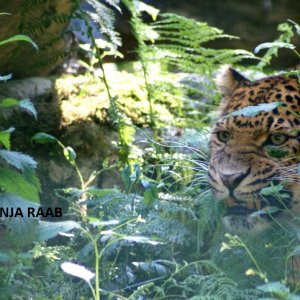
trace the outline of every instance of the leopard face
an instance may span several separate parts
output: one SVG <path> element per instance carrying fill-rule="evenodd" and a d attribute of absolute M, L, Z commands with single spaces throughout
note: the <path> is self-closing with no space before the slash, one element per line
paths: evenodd
<path fill-rule="evenodd" d="M 283 211 L 287 208 L 294 212 L 300 211 L 300 189 L 298 165 L 300 154 L 300 119 L 297 115 L 300 111 L 300 86 L 297 76 L 272 76 L 252 82 L 230 67 L 226 66 L 220 73 L 217 80 L 223 99 L 220 109 L 221 115 L 212 129 L 210 141 L 210 154 L 208 174 L 210 185 L 217 199 L 224 201 L 227 207 L 227 214 L 223 221 L 229 227 L 238 229 L 243 228 L 252 229 L 268 222 L 252 218 L 253 212 L 262 210 L 267 207 L 276 207 L 278 211 Z M 249 106 L 256 106 L 260 104 L 274 102 L 282 102 L 282 106 L 275 107 L 272 111 L 263 111 L 252 116 L 239 115 L 231 116 L 231 113 Z M 275 186 L 282 185 L 277 195 L 269 195 L 263 194 L 263 189 L 271 185 Z M 269 151 L 270 147 L 285 155 L 275 155 Z"/>

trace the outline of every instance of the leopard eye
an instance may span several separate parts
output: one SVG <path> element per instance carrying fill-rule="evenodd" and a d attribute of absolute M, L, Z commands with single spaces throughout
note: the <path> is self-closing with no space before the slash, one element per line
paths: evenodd
<path fill-rule="evenodd" d="M 271 144 L 279 146 L 280 145 L 281 145 L 287 141 L 288 137 L 287 135 L 283 134 L 273 134 L 270 136 L 270 140 Z"/>
<path fill-rule="evenodd" d="M 226 131 L 220 131 L 216 133 L 218 134 L 217 135 L 218 139 L 222 142 L 227 142 L 229 141 L 231 136 L 230 137 L 230 132 Z"/>

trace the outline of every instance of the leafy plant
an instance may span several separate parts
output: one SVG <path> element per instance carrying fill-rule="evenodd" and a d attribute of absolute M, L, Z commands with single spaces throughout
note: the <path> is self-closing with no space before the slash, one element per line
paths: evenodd
<path fill-rule="evenodd" d="M 113 10 L 106 5 L 108 4 L 118 11 L 121 12 L 119 5 L 119 0 L 103 1 L 107 4 L 98 1 L 90 0 L 87 2 L 94 8 L 97 13 L 83 11 L 78 2 L 79 12 L 79 18 L 83 19 L 88 30 L 88 36 L 91 40 L 91 45 L 88 47 L 92 50 L 89 51 L 90 61 L 93 70 L 93 64 L 99 65 L 101 72 L 101 79 L 104 84 L 110 104 L 109 114 L 112 124 L 117 130 L 119 137 L 119 154 L 121 161 L 128 163 L 130 151 L 132 144 L 135 130 L 133 126 L 118 107 L 118 96 L 112 95 L 108 80 L 103 65 L 103 58 L 108 55 L 116 55 L 123 56 L 117 51 L 117 47 L 121 44 L 118 35 L 114 29 L 114 23 L 115 19 Z M 92 28 L 89 24 L 89 17 L 100 26 L 101 31 L 107 38 L 108 42 L 104 43 L 101 41 L 95 39 Z"/>
<path fill-rule="evenodd" d="M 67 222 L 50 223 L 45 221 L 39 221 L 39 217 L 32 217 L 27 213 L 30 209 L 36 211 L 40 207 L 39 202 L 39 194 L 41 191 L 41 186 L 36 173 L 37 162 L 31 156 L 11 150 L 11 134 L 15 129 L 12 127 L 0 131 L 0 205 L 2 210 L 0 219 L 1 229 L 4 225 L 5 231 L 1 233 L 1 239 L 4 244 L 8 243 L 9 247 L 27 247 L 35 241 L 43 241 L 53 237 L 61 233 L 66 232 L 79 227 L 77 223 L 71 221 Z M 25 270 L 32 267 L 33 256 L 29 253 L 18 253 L 12 250 L 6 251 L 1 248 L 0 255 L 0 259 L 1 265 L 0 272 L 4 279 L 0 283 L 0 289 L 2 297 L 9 298 L 15 296 L 13 291 L 9 287 L 13 286 L 17 291 L 20 286 L 20 281 L 16 278 L 29 278 Z M 37 112 L 32 102 L 28 99 L 20 100 L 12 98 L 5 98 L 0 103 L 0 112 L 6 109 L 18 108 L 23 110 L 32 115 L 37 120 Z M 9 43 L 19 41 L 24 41 L 30 43 L 33 47 L 37 49 L 36 44 L 28 36 L 22 35 L 17 35 L 0 42 L 0 46 Z M 11 74 L 4 76 L 0 76 L 0 81 L 5 81 L 11 78 Z M 27 292 L 20 292 L 18 296 L 28 297 Z"/>
<path fill-rule="evenodd" d="M 100 1 L 92 0 L 85 1 L 93 8 L 93 11 L 85 11 L 85 12 L 81 9 L 79 9 L 80 13 L 78 18 L 82 18 L 84 14 L 88 15 L 91 20 L 98 26 L 98 28 L 105 38 L 110 44 L 116 52 L 116 50 L 121 44 L 121 40 L 118 33 L 115 29 L 115 11 L 121 14 L 120 4 L 120 0 L 104 0 Z M 88 25 L 89 33 L 89 37 L 93 36 L 92 29 Z M 80 7 L 80 1 L 78 1 L 76 6 Z"/>
<path fill-rule="evenodd" d="M 150 77 L 148 73 L 149 66 L 148 63 L 149 63 L 147 53 L 149 50 L 147 46 L 146 42 L 150 40 L 154 42 L 156 36 L 155 32 L 151 28 L 151 27 L 144 23 L 141 16 L 143 12 L 147 12 L 152 18 L 155 21 L 158 15 L 158 10 L 151 6 L 144 3 L 140 1 L 132 0 L 122 0 L 122 1 L 130 12 L 131 14 L 131 21 L 132 31 L 135 38 L 137 42 L 137 49 L 136 49 L 141 67 L 147 93 L 147 99 L 149 104 L 150 118 L 150 126 L 155 129 L 156 122 L 155 118 L 155 114 L 153 108 L 153 86 L 150 81 Z"/>
<path fill-rule="evenodd" d="M 40 184 L 35 172 L 37 164 L 35 160 L 29 156 L 19 152 L 11 151 L 10 137 L 15 128 L 11 127 L 0 131 L 0 145 L 2 149 L 0 149 L 0 184 L 1 192 L 0 196 L 1 200 L 1 207 L 11 210 L 15 210 L 19 207 L 26 211 L 28 206 L 39 206 L 29 201 L 38 202 L 39 200 Z M 9 219 L 5 217 L 1 216 L 0 221 L 5 224 L 10 232 L 11 232 L 10 237 L 15 243 L 21 243 L 26 242 L 19 239 L 25 233 L 30 234 L 34 233 L 32 229 L 35 222 L 36 221 L 28 218 L 13 218 Z M 8 98 L 0 101 L 0 110 L 8 109 L 14 107 L 18 107 L 25 110 L 37 118 L 37 113 L 32 103 L 28 99 L 22 100 Z M 0 46 L 11 42 L 22 41 L 30 43 L 33 47 L 37 49 L 36 45 L 28 36 L 22 35 L 16 35 L 0 42 Z M 1 82 L 11 78 L 11 74 L 9 74 L 0 78 Z M 28 237 L 29 242 L 33 240 Z"/>
<path fill-rule="evenodd" d="M 299 53 L 296 49 L 295 45 L 291 44 L 292 37 L 294 36 L 294 32 L 292 27 L 289 23 L 285 22 L 278 25 L 278 31 L 281 32 L 280 36 L 273 42 L 264 43 L 259 45 L 254 49 L 254 53 L 258 53 L 259 52 L 263 49 L 268 49 L 263 56 L 257 66 L 258 71 L 259 70 L 263 70 L 265 67 L 270 65 L 273 57 L 277 57 L 278 55 L 278 50 L 282 48 L 292 49 L 291 50 L 298 56 L 296 57 L 300 57 Z M 296 31 L 298 35 L 300 35 L 299 26 L 298 24 L 290 20 L 289 20 L 294 26 Z"/>

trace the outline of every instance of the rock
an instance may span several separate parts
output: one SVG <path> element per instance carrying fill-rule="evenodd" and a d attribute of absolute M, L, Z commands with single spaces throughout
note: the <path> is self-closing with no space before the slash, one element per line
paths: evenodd
<path fill-rule="evenodd" d="M 19 99 L 35 99 L 35 98 L 51 94 L 53 91 L 53 82 L 49 79 L 38 77 L 34 77 L 21 80 L 16 80 L 8 81 L 4 83 L 0 83 L 0 98 L 2 99 L 6 97 L 11 97 Z"/>

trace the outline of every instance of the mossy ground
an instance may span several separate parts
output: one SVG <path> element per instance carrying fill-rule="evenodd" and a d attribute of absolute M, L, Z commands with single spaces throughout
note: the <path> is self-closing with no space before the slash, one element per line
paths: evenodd
<path fill-rule="evenodd" d="M 149 85 L 148 91 L 145 86 L 145 80 L 142 76 L 124 71 L 113 70 L 106 74 L 110 89 L 110 92 L 115 101 L 120 112 L 125 119 L 131 123 L 141 127 L 148 127 L 150 123 L 150 109 L 149 96 L 151 100 L 154 118 L 157 124 L 164 126 L 167 124 L 184 126 L 190 122 L 198 119 L 196 112 L 193 114 L 189 113 L 194 109 L 191 105 L 186 104 L 187 95 L 183 87 L 178 81 L 178 76 L 174 74 L 160 75 L 162 74 L 151 74 L 151 78 L 156 78 Z M 100 123 L 105 124 L 110 123 L 109 113 L 110 103 L 108 95 L 102 80 L 88 75 L 82 75 L 78 76 L 63 76 L 55 81 L 55 88 L 59 99 L 60 107 L 62 114 L 62 125 L 67 126 L 75 122 L 91 119 L 97 119 Z M 185 124 L 179 120 L 184 116 L 186 119 Z"/>

